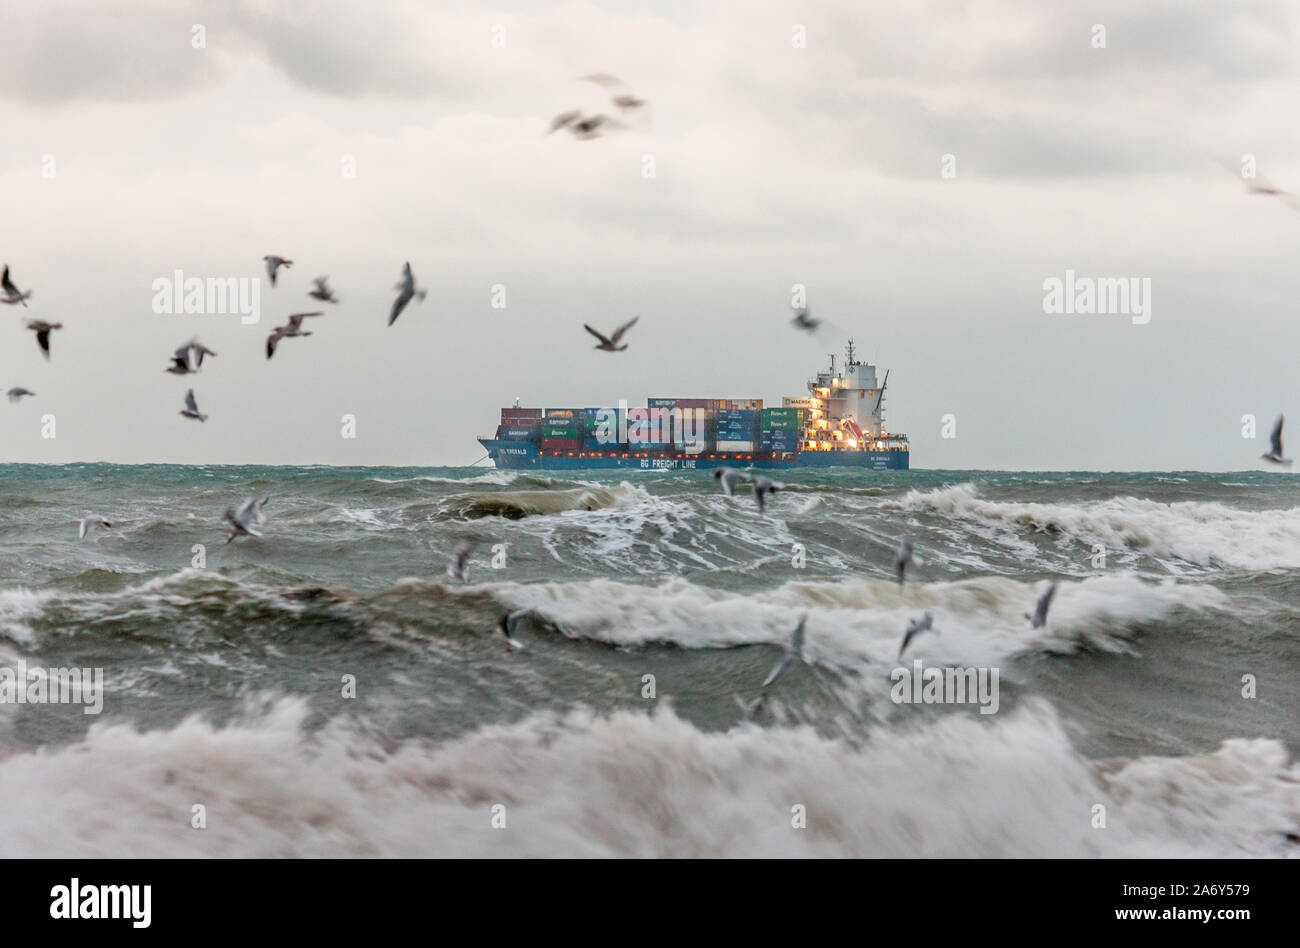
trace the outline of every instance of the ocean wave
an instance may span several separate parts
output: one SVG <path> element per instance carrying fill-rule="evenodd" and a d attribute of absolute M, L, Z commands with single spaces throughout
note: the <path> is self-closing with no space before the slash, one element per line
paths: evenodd
<path fill-rule="evenodd" d="M 665 707 L 654 713 L 537 715 L 515 724 L 488 726 L 451 741 L 380 742 L 340 723 L 306 734 L 306 703 L 284 699 L 221 728 L 194 716 L 167 730 L 140 732 L 125 724 L 96 724 L 81 743 L 0 759 L 0 856 L 6 857 L 1000 857 L 1214 857 L 1287 855 L 1300 820 L 1299 769 L 1274 740 L 1235 740 L 1200 758 L 1149 758 L 1100 768 L 1078 755 L 1051 709 L 1039 701 L 989 724 L 955 715 L 908 731 L 879 729 L 861 745 L 818 735 L 808 727 L 769 729 L 746 726 L 722 733 L 700 731 Z M 1107 828 L 1094 829 L 1089 818 L 1098 804 L 1106 808 Z M 204 807 L 206 829 L 192 827 L 195 806 Z"/>
<path fill-rule="evenodd" d="M 0 634 L 18 643 L 25 644 L 32 642 L 35 634 L 27 622 L 41 614 L 46 604 L 54 597 L 51 592 L 43 590 L 31 590 L 20 587 L 0 591 Z"/>
<path fill-rule="evenodd" d="M 1165 619 L 1177 608 L 1200 610 L 1223 607 L 1228 599 L 1214 587 L 1173 581 L 1146 582 L 1127 572 L 1061 583 L 1045 628 L 1029 630 L 1023 614 L 1032 610 L 1040 586 L 997 576 L 899 586 L 891 582 L 866 578 L 833 582 L 789 582 L 772 590 L 745 595 L 674 579 L 652 587 L 603 579 L 562 583 L 502 584 L 489 587 L 494 597 L 513 609 L 529 609 L 570 637 L 585 638 L 625 647 L 661 643 L 696 649 L 758 644 L 784 645 L 801 614 L 809 614 L 805 654 L 809 661 L 851 667 L 863 664 L 893 668 L 900 640 L 909 620 L 930 610 L 938 633 L 917 638 L 912 654 L 929 659 L 988 665 L 1032 649 L 1065 654 L 1083 648 L 1122 651 L 1141 624 Z"/>
<path fill-rule="evenodd" d="M 1111 550 L 1141 551 L 1156 557 L 1174 558 L 1203 567 L 1229 567 L 1247 569 L 1300 568 L 1300 508 L 1269 510 L 1241 510 L 1216 502 L 1186 501 L 1167 503 L 1127 496 L 1091 503 L 1071 504 L 995 501 L 982 499 L 975 484 L 965 483 L 932 490 L 912 490 L 900 499 L 883 501 L 880 508 L 1031 528 L 1036 532 L 1067 533 L 1091 542 L 1100 542 Z"/>

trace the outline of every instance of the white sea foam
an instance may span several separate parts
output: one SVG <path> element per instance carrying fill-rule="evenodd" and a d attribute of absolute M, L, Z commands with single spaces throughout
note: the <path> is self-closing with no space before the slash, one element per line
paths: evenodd
<path fill-rule="evenodd" d="M 1161 502 L 1127 496 L 1090 503 L 1068 504 L 992 501 L 981 498 L 974 484 L 966 483 L 933 490 L 912 490 L 901 498 L 881 502 L 881 508 L 1033 528 L 1039 531 L 1061 531 L 1091 542 L 1101 542 L 1112 550 L 1128 549 L 1145 552 L 1156 557 L 1175 558 L 1202 566 L 1224 566 L 1248 569 L 1300 568 L 1300 508 L 1265 510 L 1242 510 L 1215 502 Z"/>
<path fill-rule="evenodd" d="M 878 730 L 861 748 L 802 728 L 702 732 L 664 708 L 653 716 L 627 712 L 604 718 L 578 712 L 561 721 L 544 714 L 436 744 L 413 741 L 384 746 L 337 723 L 307 736 L 305 702 L 289 699 L 263 715 L 218 728 L 192 717 L 168 730 L 140 733 L 123 724 L 95 725 L 83 743 L 0 759 L 0 857 L 87 857 L 599 856 L 664 857 L 1201 857 L 1283 855 L 1300 818 L 1299 769 L 1274 740 L 1235 740 L 1200 758 L 1151 758 L 1099 768 L 1077 755 L 1051 709 L 1039 702 L 990 723 L 954 716 L 908 731 Z M 1106 806 L 1107 828 L 1094 830 L 1090 819 L 1095 805 Z M 206 809 L 206 830 L 190 825 L 195 804 Z M 806 814 L 806 829 L 791 825 L 796 806 Z M 506 827 L 493 829 L 494 808 L 500 806 Z"/>
<path fill-rule="evenodd" d="M 512 608 L 530 608 L 557 625 L 567 635 L 631 646 L 663 641 L 687 648 L 719 648 L 756 643 L 783 644 L 802 613 L 809 613 L 806 653 L 810 661 L 851 667 L 863 663 L 893 667 L 899 642 L 909 619 L 931 610 L 940 634 L 917 639 L 916 654 L 929 659 L 988 665 L 1029 649 L 1068 653 L 1082 646 L 1111 650 L 1123 649 L 1139 623 L 1162 620 L 1178 607 L 1201 610 L 1225 606 L 1226 597 L 1214 587 L 1173 581 L 1146 582 L 1127 572 L 1061 583 L 1046 628 L 1030 631 L 1024 618 L 1040 592 L 1039 585 L 998 577 L 898 586 L 890 581 L 860 578 L 831 582 L 789 582 L 775 589 L 746 595 L 675 579 L 653 586 L 602 579 L 563 583 L 503 584 L 489 587 L 496 597 Z"/>
<path fill-rule="evenodd" d="M 53 594 L 48 591 L 35 591 L 20 587 L 0 590 L 0 634 L 18 643 L 30 643 L 35 635 L 26 621 L 39 615 Z"/>

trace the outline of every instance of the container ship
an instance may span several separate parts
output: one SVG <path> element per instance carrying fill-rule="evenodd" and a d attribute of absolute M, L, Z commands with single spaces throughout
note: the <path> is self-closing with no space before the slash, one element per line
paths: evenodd
<path fill-rule="evenodd" d="M 876 367 L 856 360 L 853 339 L 849 339 L 842 371 L 837 371 L 833 354 L 828 369 L 807 380 L 808 395 L 783 397 L 781 407 L 768 407 L 758 398 L 649 398 L 645 407 L 617 406 L 574 408 L 503 407 L 495 436 L 478 438 L 497 468 L 551 470 L 612 469 L 683 470 L 735 467 L 765 469 L 850 466 L 879 470 L 909 469 L 908 437 L 885 429 L 883 411 L 889 372 L 878 383 Z"/>

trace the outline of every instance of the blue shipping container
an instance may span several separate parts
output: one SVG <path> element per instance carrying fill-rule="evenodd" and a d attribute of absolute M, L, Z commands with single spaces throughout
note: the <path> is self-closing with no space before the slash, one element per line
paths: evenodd
<path fill-rule="evenodd" d="M 506 440 L 519 440 L 524 441 L 531 440 L 535 440 L 539 433 L 539 429 L 536 425 L 526 427 L 506 427 L 502 429 L 501 437 Z"/>

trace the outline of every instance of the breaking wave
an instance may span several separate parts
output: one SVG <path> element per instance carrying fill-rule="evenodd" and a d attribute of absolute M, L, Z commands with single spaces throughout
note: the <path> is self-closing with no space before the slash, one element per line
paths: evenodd
<path fill-rule="evenodd" d="M 1300 770 L 1275 740 L 1232 740 L 1200 758 L 1153 757 L 1096 766 L 1075 752 L 1053 710 L 1039 701 L 989 724 L 953 716 L 908 732 L 880 731 L 860 745 L 816 735 L 810 728 L 698 730 L 665 707 L 654 713 L 534 715 L 515 725 L 486 727 L 451 741 L 380 742 L 339 723 L 307 733 L 302 701 L 281 700 L 222 729 L 193 716 L 168 730 L 139 732 L 124 724 L 98 725 L 78 744 L 0 759 L 0 856 L 7 857 L 554 857 L 1214 857 L 1286 855 L 1296 848 L 1285 837 L 1300 825 Z M 1093 829 L 1089 818 L 1098 803 L 1106 808 L 1107 828 Z M 205 807 L 207 829 L 190 826 L 195 805 Z M 801 806 L 807 827 L 795 829 L 791 815 Z"/>
<path fill-rule="evenodd" d="M 1105 544 L 1108 548 L 1138 550 L 1160 557 L 1176 558 L 1203 567 L 1229 567 L 1247 569 L 1300 568 L 1300 508 L 1265 510 L 1242 510 L 1216 502 L 1186 501 L 1167 503 L 1127 496 L 1083 504 L 1063 504 L 1024 502 L 1001 502 L 982 499 L 974 484 L 967 483 L 931 490 L 912 490 L 898 500 L 883 501 L 881 508 L 1032 528 L 1035 532 L 1066 533 Z"/>

